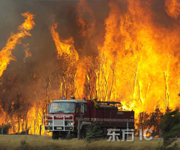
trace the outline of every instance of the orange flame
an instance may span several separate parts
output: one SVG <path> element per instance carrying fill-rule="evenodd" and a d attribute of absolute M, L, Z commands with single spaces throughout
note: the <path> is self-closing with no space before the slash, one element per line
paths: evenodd
<path fill-rule="evenodd" d="M 1 98 L 0 101 L 0 115 L 1 113 L 0 118 L 0 125 L 5 122 L 5 118 L 6 114 L 3 110 L 1 102 Z"/>
<path fill-rule="evenodd" d="M 34 16 L 35 15 L 28 13 L 30 12 L 25 12 L 27 13 L 23 13 L 22 16 L 24 16 L 26 19 L 24 23 L 18 27 L 19 32 L 15 34 L 11 33 L 11 37 L 8 40 L 5 47 L 0 51 L 0 76 L 2 76 L 4 70 L 6 70 L 7 66 L 10 62 L 11 60 L 15 60 L 15 59 L 12 55 L 12 50 L 15 49 L 16 44 L 20 44 L 20 39 L 26 36 L 31 36 L 31 33 L 30 35 L 29 30 L 31 30 L 34 26 L 35 24 L 33 20 Z"/>
<path fill-rule="evenodd" d="M 165 5 L 167 7 L 166 12 L 167 10 L 168 15 L 176 19 L 177 19 L 180 14 L 180 1 L 178 0 L 166 0 Z"/>
<path fill-rule="evenodd" d="M 55 23 L 51 26 L 50 27 L 51 34 L 53 38 L 54 42 L 55 40 L 56 49 L 57 47 L 58 56 L 62 56 L 64 54 L 70 55 L 69 56 L 77 61 L 79 58 L 78 54 L 74 47 L 74 43 L 73 38 L 69 38 L 68 40 L 61 40 L 59 36 L 58 32 L 55 31 L 56 28 L 57 30 L 57 23 Z"/>
<path fill-rule="evenodd" d="M 20 40 L 26 36 L 31 36 L 30 32 L 29 32 L 35 25 L 34 20 L 33 22 L 34 15 L 28 12 L 24 13 L 21 15 L 24 16 L 26 18 L 23 24 L 21 24 L 18 28 L 19 32 L 15 34 L 11 33 L 11 37 L 8 40 L 5 47 L 0 51 L 0 75 L 1 77 L 3 73 L 5 69 L 6 71 L 7 66 L 10 62 L 11 60 L 15 60 L 15 59 L 12 55 L 12 50 L 15 49 L 16 44 L 20 44 L 21 42 Z M 6 118 L 0 118 L 1 122 L 0 123 L 6 122 L 7 123 L 12 123 L 12 125 L 15 125 L 10 129 L 9 133 L 14 133 L 18 131 L 20 132 L 20 131 L 24 130 L 25 124 L 22 120 L 21 122 L 18 117 L 14 115 L 14 114 L 10 116 L 6 115 L 6 114 L 2 109 L 2 105 L 0 105 L 1 115 Z M 13 100 L 11 109 L 13 110 L 14 102 Z M 26 56 L 24 57 L 27 57 L 27 53 L 26 51 Z M 2 92 L 6 92 L 5 90 Z M 18 119 L 18 124 L 17 122 Z M 18 125 L 18 129 L 17 127 Z"/>
<path fill-rule="evenodd" d="M 27 57 L 31 57 L 32 55 L 30 51 L 29 53 L 29 48 L 27 48 L 23 51 L 25 51 L 25 56 L 23 60 L 25 63 L 25 61 Z M 28 44 L 24 45 L 24 47 L 25 47 L 29 46 L 29 42 Z"/>
<path fill-rule="evenodd" d="M 179 105 L 179 100 L 178 96 L 179 90 L 179 79 L 180 75 L 178 71 L 179 65 L 177 65 L 179 61 L 177 57 L 173 53 L 174 50 L 178 51 L 178 48 L 174 46 L 179 43 L 178 38 L 180 32 L 180 28 L 177 28 L 175 24 L 173 29 L 167 29 L 163 27 L 156 26 L 152 21 L 152 12 L 148 9 L 146 9 L 140 6 L 140 1 L 129 1 L 128 10 L 130 11 L 121 15 L 117 2 L 111 1 L 109 5 L 111 9 L 108 17 L 105 22 L 106 26 L 106 30 L 105 39 L 103 47 L 99 47 L 101 68 L 99 71 L 100 77 L 98 82 L 101 82 L 101 89 L 98 90 L 99 95 L 103 95 L 106 100 L 120 99 L 125 108 L 134 109 L 137 115 L 140 111 L 152 112 L 158 104 L 165 111 L 167 106 L 174 108 Z M 171 10 L 172 17 L 177 17 L 178 15 L 177 11 L 173 12 Z M 178 5 L 176 2 L 174 5 Z M 174 68 L 175 65 L 177 69 Z"/>

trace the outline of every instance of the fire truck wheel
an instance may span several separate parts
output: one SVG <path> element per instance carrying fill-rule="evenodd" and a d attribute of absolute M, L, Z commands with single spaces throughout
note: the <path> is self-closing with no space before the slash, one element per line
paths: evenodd
<path fill-rule="evenodd" d="M 54 139 L 59 139 L 59 132 L 57 131 L 53 131 L 52 138 L 52 139 L 56 140 Z"/>

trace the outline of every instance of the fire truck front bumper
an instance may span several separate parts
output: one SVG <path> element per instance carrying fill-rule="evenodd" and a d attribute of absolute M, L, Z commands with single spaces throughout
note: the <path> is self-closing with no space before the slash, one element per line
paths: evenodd
<path fill-rule="evenodd" d="M 45 128 L 45 130 L 54 131 L 74 131 L 74 116 L 72 115 L 56 115 L 56 117 L 58 116 L 59 118 L 54 119 L 55 117 L 55 115 L 51 115 L 51 119 L 48 119 L 44 117 L 47 115 L 44 115 L 43 120 L 43 124 Z"/>
<path fill-rule="evenodd" d="M 73 131 L 74 130 L 74 126 L 68 127 L 70 126 L 45 126 L 45 130 L 54 131 Z"/>

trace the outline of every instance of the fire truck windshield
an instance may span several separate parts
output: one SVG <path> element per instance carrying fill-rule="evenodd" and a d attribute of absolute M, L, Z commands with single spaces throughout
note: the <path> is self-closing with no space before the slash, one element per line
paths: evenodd
<path fill-rule="evenodd" d="M 74 113 L 75 111 L 75 109 L 76 103 L 72 102 L 52 102 L 50 108 L 49 113 Z"/>

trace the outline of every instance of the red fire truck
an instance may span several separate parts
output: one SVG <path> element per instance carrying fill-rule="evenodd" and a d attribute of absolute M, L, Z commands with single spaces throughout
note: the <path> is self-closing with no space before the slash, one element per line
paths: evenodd
<path fill-rule="evenodd" d="M 87 99 L 80 100 L 76 100 L 74 99 L 68 100 L 62 99 L 64 100 L 56 100 L 52 102 L 49 106 L 49 113 L 45 115 L 43 119 L 45 130 L 47 130 L 51 132 L 53 132 L 52 137 L 53 139 L 57 139 L 60 137 L 64 138 L 68 135 L 72 136 L 77 137 L 78 129 L 78 121 L 79 123 L 80 135 L 86 136 L 86 132 L 88 127 L 93 124 L 97 124 L 95 125 L 101 128 L 105 136 L 106 134 L 107 136 L 107 128 L 126 129 L 127 127 L 127 122 L 128 124 L 128 128 L 130 129 L 134 129 L 134 111 L 118 111 L 118 109 L 117 105 L 121 103 L 117 102 L 108 101 L 86 100 Z"/>

